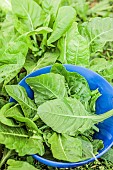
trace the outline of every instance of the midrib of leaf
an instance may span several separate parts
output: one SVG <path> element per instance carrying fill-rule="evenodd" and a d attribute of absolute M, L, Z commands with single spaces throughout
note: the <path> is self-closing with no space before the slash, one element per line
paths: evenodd
<path fill-rule="evenodd" d="M 32 20 L 29 14 L 22 4 L 21 5 L 21 6 L 27 15 L 28 17 L 28 19 L 30 22 L 32 30 L 33 32 L 34 28 L 32 22 Z"/>
<path fill-rule="evenodd" d="M 29 137 L 28 135 L 22 134 L 12 133 L 4 132 L 0 132 L 0 134 L 7 135 L 20 137 L 34 139 L 41 139 L 36 136 L 33 136 Z"/>
<path fill-rule="evenodd" d="M 113 31 L 113 29 L 109 29 L 111 30 L 108 30 L 99 34 L 92 39 L 89 43 L 88 45 L 89 47 L 94 40 L 102 35 L 103 35 L 111 31 Z"/>
<path fill-rule="evenodd" d="M 36 69 L 45 58 L 43 56 L 42 61 L 41 59 L 39 63 L 38 61 L 38 64 L 33 68 L 32 72 Z"/>
<path fill-rule="evenodd" d="M 66 158 L 67 161 L 68 159 L 63 147 L 60 135 L 59 134 L 59 139 L 58 137 L 60 144 L 61 148 Z"/>
<path fill-rule="evenodd" d="M 102 114 L 97 116 L 83 116 L 69 115 L 65 114 L 65 115 L 51 112 L 47 112 L 47 115 L 49 113 L 50 114 L 58 116 L 67 117 L 79 118 L 84 119 L 93 119 L 91 118 L 96 119 L 97 119 L 102 117 Z M 46 113 L 46 112 L 45 111 L 45 113 Z"/>
<path fill-rule="evenodd" d="M 77 46 L 76 55 L 76 63 L 74 64 L 77 64 L 78 52 L 79 46 Z M 79 42 L 78 41 L 78 43 L 79 43 Z"/>
<path fill-rule="evenodd" d="M 24 102 L 24 100 L 21 100 L 21 98 L 18 99 L 21 101 L 30 108 L 36 111 L 38 109 L 36 109 L 28 104 L 29 103 Z M 22 97 L 22 92 L 20 90 L 21 95 Z"/>
<path fill-rule="evenodd" d="M 67 42 L 66 44 L 67 32 L 64 40 L 64 62 L 67 63 L 66 56 L 67 47 L 66 49 L 67 45 L 66 46 Z"/>
<path fill-rule="evenodd" d="M 54 94 L 55 97 L 60 97 L 55 94 L 54 93 L 51 89 L 48 88 L 50 87 L 48 87 L 43 84 L 39 82 L 37 83 L 39 84 L 44 87 L 44 88 L 48 90 L 53 94 Z"/>
<path fill-rule="evenodd" d="M 13 136 L 24 137 L 29 138 L 29 136 L 28 135 L 20 134 L 12 133 L 4 132 L 0 132 L 0 134 L 8 135 Z"/>
<path fill-rule="evenodd" d="M 22 4 L 21 5 L 21 6 L 24 10 L 28 17 L 29 22 L 30 21 L 31 28 L 32 32 L 34 29 L 33 25 L 32 20 L 29 14 Z M 36 38 L 36 37 L 37 36 L 33 35 L 34 40 L 37 44 Z"/>

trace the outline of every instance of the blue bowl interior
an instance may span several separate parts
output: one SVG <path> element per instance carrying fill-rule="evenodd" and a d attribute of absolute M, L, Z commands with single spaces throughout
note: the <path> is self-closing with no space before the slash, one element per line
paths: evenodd
<path fill-rule="evenodd" d="M 80 74 L 85 77 L 88 83 L 91 90 L 94 90 L 98 88 L 101 94 L 102 94 L 98 99 L 96 103 L 96 113 L 99 114 L 103 113 L 112 109 L 113 109 L 113 88 L 106 80 L 96 73 L 88 69 L 82 67 L 71 65 L 64 65 L 67 70 L 71 72 L 76 72 Z M 112 117 L 99 124 L 98 123 L 99 131 L 100 129 L 99 133 L 95 133 L 94 137 L 98 139 L 99 139 L 103 140 L 104 144 L 104 148 L 98 152 L 100 153 L 95 157 L 98 158 L 102 155 L 112 146 L 113 142 L 113 117 Z M 43 158 L 37 155 L 33 155 L 34 158 L 43 163 L 49 166 L 57 167 L 61 168 L 65 168 L 81 166 L 90 162 L 94 161 L 94 158 L 89 159 L 81 162 L 74 163 L 70 163 L 56 162 L 49 160 Z M 39 70 L 33 72 L 20 81 L 19 85 L 23 86 L 25 88 L 28 95 L 32 100 L 34 97 L 33 91 L 32 91 L 30 87 L 26 84 L 25 79 L 29 77 L 34 77 L 43 74 L 49 73 L 51 68 L 51 66 L 47 66 L 47 67 L 39 69 Z M 10 102 L 15 101 L 11 97 Z"/>

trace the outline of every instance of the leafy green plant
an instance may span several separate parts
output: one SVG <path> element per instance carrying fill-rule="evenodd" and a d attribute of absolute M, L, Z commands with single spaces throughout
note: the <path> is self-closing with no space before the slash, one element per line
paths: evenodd
<path fill-rule="evenodd" d="M 34 120 L 38 121 L 39 116 L 36 113 L 36 107 L 30 99 L 22 98 L 17 100 L 17 96 L 26 92 L 15 85 L 11 92 L 12 95 L 14 91 L 17 95 L 12 97 L 20 104 L 22 104 L 21 108 L 18 104 L 14 105 L 4 105 L 8 102 L 9 98 L 4 87 L 10 88 L 7 84 L 16 85 L 24 76 L 35 70 L 48 65 L 52 65 L 57 62 L 83 66 L 95 71 L 104 77 L 112 84 L 113 78 L 112 74 L 113 44 L 112 30 L 113 28 L 112 20 L 113 16 L 113 12 L 112 8 L 113 4 L 112 0 L 97 1 L 89 0 L 91 1 L 81 0 L 31 0 L 22 1 L 14 0 L 0 0 L 0 76 L 0 108 L 2 108 L 0 112 L 0 121 L 4 126 L 8 126 L 12 128 L 25 128 L 26 132 L 31 135 L 33 131 L 37 129 Z M 75 79 L 78 85 L 77 79 L 71 73 L 66 80 L 66 88 L 68 95 L 73 94 L 72 96 L 77 98 L 88 112 L 92 110 L 93 114 L 95 110 L 95 102 L 99 95 L 98 91 L 94 91 L 92 95 L 88 90 L 87 86 L 81 77 L 82 82 L 77 90 L 78 95 L 83 88 L 82 98 L 72 92 L 74 92 L 76 85 L 71 89 L 67 85 L 69 80 L 72 84 Z M 0 158 L 1 160 L 3 155 L 2 153 L 5 149 L 5 145 L 0 145 Z M 97 166 L 109 168 L 108 164 L 102 162 L 102 166 L 99 164 L 94 166 L 99 167 Z M 88 105 L 91 96 L 93 97 L 92 102 Z M 60 75 L 65 76 L 66 73 L 62 71 Z M 41 135 L 40 129 L 35 133 Z M 52 73 L 60 73 L 53 69 Z M 4 162 L 8 159 L 6 151 L 4 155 L 6 154 L 6 158 Z M 7 168 L 7 166 L 3 166 L 3 170 Z M 42 103 L 46 101 L 46 98 L 44 98 Z M 15 110 L 18 113 L 15 117 Z M 40 92 L 35 91 L 35 95 Z M 37 167 L 41 169 L 41 164 Z M 45 168 L 49 170 L 49 167 Z M 88 95 L 83 95 L 84 93 Z M 17 90 L 13 89 L 17 88 Z M 105 158 L 106 162 L 107 158 Z"/>
<path fill-rule="evenodd" d="M 52 73 L 44 74 L 40 75 L 36 77 L 27 78 L 26 82 L 30 85 L 34 92 L 34 100 L 32 100 L 28 97 L 26 92 L 24 88 L 19 85 L 8 85 L 5 87 L 8 94 L 16 100 L 18 104 L 11 103 L 5 104 L 1 110 L 0 137 L 0 143 L 5 145 L 8 149 L 18 151 L 19 156 L 23 156 L 27 154 L 33 154 L 46 155 L 47 150 L 50 152 L 50 149 L 54 158 L 66 161 L 74 162 L 79 161 L 93 157 L 98 153 L 98 149 L 103 149 L 103 143 L 100 139 L 98 146 L 95 139 L 93 139 L 94 130 L 96 129 L 98 132 L 98 128 L 94 125 L 112 116 L 113 114 L 113 110 L 112 110 L 100 115 L 94 115 L 95 110 L 94 110 L 89 106 L 93 106 L 100 95 L 98 91 L 91 92 L 87 82 L 82 76 L 76 73 L 67 72 L 63 65 L 59 64 L 54 64 L 51 70 Z M 81 85 L 85 92 L 86 96 L 85 97 L 83 91 L 78 90 Z M 89 97 L 86 103 L 83 102 L 88 95 Z M 69 143 L 74 143 L 71 147 Z M 96 93 L 96 99 L 94 98 Z M 76 85 L 73 83 L 76 82 Z"/>

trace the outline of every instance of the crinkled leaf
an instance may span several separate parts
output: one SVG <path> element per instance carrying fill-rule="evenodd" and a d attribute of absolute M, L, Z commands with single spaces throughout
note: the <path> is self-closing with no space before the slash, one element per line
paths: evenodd
<path fill-rule="evenodd" d="M 48 46 L 49 45 L 59 39 L 69 28 L 75 19 L 76 15 L 76 13 L 74 9 L 72 7 L 68 6 L 63 6 L 65 7 L 60 7 L 58 11 L 58 12 L 55 22 L 53 26 L 53 31 L 47 42 Z M 68 12 L 68 16 L 67 14 Z"/>
<path fill-rule="evenodd" d="M 51 100 L 55 98 L 61 98 L 65 96 L 67 96 L 65 85 L 65 80 L 63 76 L 57 74 L 51 73 L 47 74 L 44 74 L 36 77 L 28 78 L 26 79 L 26 83 L 27 82 L 29 86 L 31 86 L 34 92 L 34 93 L 35 102 L 38 106 L 48 100 Z"/>
<path fill-rule="evenodd" d="M 39 106 L 37 111 L 40 117 L 44 123 L 45 123 L 55 131 L 59 133 L 66 133 L 70 135 L 74 135 L 77 131 L 83 133 L 87 130 L 91 128 L 95 124 L 104 120 L 112 116 L 113 114 L 113 110 L 109 111 L 104 114 L 98 115 L 92 115 L 86 111 L 84 107 L 80 101 L 74 98 L 75 99 L 67 97 L 69 98 L 57 99 L 56 99 L 49 101 L 48 101 Z"/>
<path fill-rule="evenodd" d="M 54 158 L 56 158 L 60 160 L 68 161 L 73 162 L 80 161 L 82 158 L 82 144 L 81 140 L 80 140 L 77 138 L 71 137 L 67 135 L 62 135 L 54 133 L 51 137 L 50 137 L 48 142 L 49 142 L 51 146 L 51 150 Z"/>
<path fill-rule="evenodd" d="M 106 43 L 106 42 L 113 41 L 113 18 L 108 17 L 104 18 L 96 17 L 92 19 L 89 22 L 85 23 L 83 23 L 81 28 L 81 32 L 84 36 L 88 38 L 89 42 L 89 46 L 90 46 L 92 52 L 101 51 L 102 51 L 103 48 Z"/>
<path fill-rule="evenodd" d="M 32 165 L 27 162 L 23 161 L 18 161 L 11 159 L 10 158 L 7 162 L 8 166 L 9 165 L 7 170 L 39 170 L 36 168 Z"/>
<path fill-rule="evenodd" d="M 15 128 L 11 127 L 9 128 L 8 126 L 4 125 L 1 123 L 0 124 L 0 143 L 5 145 L 7 149 L 8 148 L 13 150 L 14 149 L 15 149 L 17 153 L 18 151 L 19 156 L 23 156 L 27 154 L 34 154 L 38 153 L 39 155 L 43 155 L 44 153 L 44 148 L 42 140 L 42 137 L 38 134 L 34 134 L 36 135 L 29 136 L 27 131 L 24 128 L 14 127 Z"/>
<path fill-rule="evenodd" d="M 20 104 L 25 116 L 26 117 L 30 117 L 28 118 L 32 117 L 32 112 L 36 110 L 36 106 L 34 102 L 29 98 L 25 89 L 19 85 L 9 85 L 5 86 L 7 93 Z"/>
<path fill-rule="evenodd" d="M 60 51 L 60 55 L 59 60 L 62 62 L 60 63 L 65 63 L 84 66 L 89 66 L 89 61 L 90 53 L 88 45 L 88 41 L 83 37 L 82 37 L 78 31 L 77 23 L 74 22 L 70 28 L 67 32 L 65 36 L 61 38 L 58 42 L 58 47 Z"/>
<path fill-rule="evenodd" d="M 68 87 L 68 93 L 71 97 L 75 98 L 74 97 L 80 100 L 86 107 L 86 109 L 89 104 L 88 102 L 91 97 L 91 92 L 88 84 L 85 78 L 79 74 L 75 72 L 68 72 L 62 64 L 57 64 L 57 63 L 53 65 L 51 69 L 51 72 L 58 74 L 60 74 L 64 76 Z"/>

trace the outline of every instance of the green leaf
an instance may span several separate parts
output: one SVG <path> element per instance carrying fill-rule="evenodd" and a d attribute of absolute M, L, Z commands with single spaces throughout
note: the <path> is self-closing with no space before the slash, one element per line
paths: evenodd
<path fill-rule="evenodd" d="M 69 5 L 70 5 L 74 8 L 75 8 L 76 11 L 79 17 L 84 21 L 88 20 L 87 19 L 88 6 L 89 8 L 88 4 L 89 3 L 85 1 L 87 0 L 69 0 Z"/>
<path fill-rule="evenodd" d="M 36 168 L 32 165 L 27 162 L 23 161 L 18 161 L 11 159 L 10 158 L 7 162 L 8 166 L 9 165 L 7 170 L 39 170 Z"/>
<path fill-rule="evenodd" d="M 84 140 L 80 138 L 80 139 L 82 143 L 82 158 L 83 160 L 94 157 L 95 159 L 95 156 L 93 152 L 93 146 L 91 142 L 87 140 Z"/>
<path fill-rule="evenodd" d="M 106 43 L 106 42 L 113 41 L 113 18 L 108 17 L 104 18 L 96 17 L 92 19 L 88 22 L 81 25 L 83 26 L 81 29 L 82 34 L 87 38 L 88 38 L 89 42 L 89 45 L 91 49 L 91 51 L 95 53 L 97 51 L 102 51 L 103 48 Z"/>
<path fill-rule="evenodd" d="M 51 0 L 51 21 L 54 22 L 56 18 L 59 7 L 62 0 Z"/>
<path fill-rule="evenodd" d="M 7 104 L 3 106 L 0 110 L 0 122 L 4 124 L 5 125 L 7 125 L 13 127 L 19 126 L 18 125 L 14 123 L 14 121 L 8 118 L 6 118 L 5 113 L 8 109 L 10 109 L 11 106 L 15 104 L 13 103 L 7 103 Z"/>
<path fill-rule="evenodd" d="M 77 65 L 84 66 L 86 67 L 89 66 L 90 50 L 89 52 L 88 41 L 83 37 L 82 37 L 78 31 L 77 23 L 74 22 L 70 28 L 67 32 L 65 36 L 61 38 L 58 42 L 58 47 L 60 51 L 60 55 L 59 59 L 61 63 L 65 63 Z"/>
<path fill-rule="evenodd" d="M 34 72 L 34 69 L 36 66 L 37 61 L 36 56 L 35 58 L 33 54 L 28 54 L 26 58 L 26 59 L 24 66 L 25 70 L 26 68 L 27 74 L 30 74 L 33 70 Z"/>
<path fill-rule="evenodd" d="M 45 13 L 48 15 L 50 14 L 51 16 L 51 22 L 53 23 L 55 21 L 58 10 L 61 2 L 61 0 L 43 0 L 42 3 L 42 7 Z"/>
<path fill-rule="evenodd" d="M 35 134 L 31 136 L 29 136 L 27 131 L 23 128 L 15 127 L 16 128 L 11 127 L 9 128 L 8 126 L 4 125 L 1 123 L 0 124 L 0 143 L 5 145 L 8 148 L 13 150 L 14 149 L 15 149 L 17 153 L 18 151 L 19 156 L 23 156 L 27 154 L 34 154 L 38 153 L 39 155 L 43 155 L 44 153 L 44 147 L 42 142 L 42 138 L 39 134 Z"/>
<path fill-rule="evenodd" d="M 42 16 L 42 10 L 41 8 L 35 1 L 31 0 L 23 0 L 25 1 L 19 0 L 11 0 L 12 8 L 13 12 L 19 19 L 19 21 L 24 27 L 25 32 L 27 32 L 35 30 L 37 26 L 39 26 L 43 23 Z"/>
<path fill-rule="evenodd" d="M 59 39 L 69 28 L 72 24 L 76 17 L 76 13 L 74 9 L 72 7 L 68 6 L 63 6 L 65 7 L 60 7 L 58 11 L 58 12 L 55 22 L 53 26 L 53 31 L 47 42 L 48 46 L 49 45 Z"/>
<path fill-rule="evenodd" d="M 76 97 L 75 98 L 80 100 L 85 106 L 87 109 L 87 106 L 90 104 L 88 103 L 91 97 L 91 92 L 88 84 L 85 78 L 79 74 L 75 72 L 68 72 L 62 64 L 57 64 L 57 63 L 53 65 L 51 69 L 51 73 L 52 72 L 56 74 L 59 74 L 64 76 L 68 87 L 68 92 L 69 96 L 74 97 L 72 98 Z"/>
<path fill-rule="evenodd" d="M 27 35 L 30 36 L 36 34 L 43 34 L 52 32 L 52 29 L 48 27 L 40 27 L 35 30 L 28 32 Z"/>
<path fill-rule="evenodd" d="M 75 99 L 71 98 L 67 97 L 69 98 L 57 99 L 52 100 L 44 103 L 38 107 L 38 113 L 43 122 L 53 129 L 55 131 L 59 133 L 66 133 L 70 135 L 75 135 L 76 132 L 80 132 L 83 133 L 87 130 L 91 128 L 95 124 L 104 120 L 112 116 L 113 114 L 113 110 L 109 111 L 104 114 L 98 115 L 92 115 L 86 111 L 84 107 L 81 102 L 74 98 Z"/>
<path fill-rule="evenodd" d="M 80 161 L 82 157 L 82 145 L 81 140 L 80 140 L 77 138 L 71 137 L 67 135 L 62 134 L 64 135 L 62 135 L 54 133 L 51 137 L 50 137 L 48 142 L 51 144 L 51 148 L 53 156 L 53 157 L 58 159 L 61 160 L 72 162 Z"/>
<path fill-rule="evenodd" d="M 98 154 L 98 150 L 99 150 L 103 149 L 104 145 L 102 140 L 96 139 L 94 139 L 92 143 L 93 145 L 93 151 L 95 155 Z"/>
<path fill-rule="evenodd" d="M 40 68 L 42 68 L 46 66 L 53 65 L 56 61 L 59 55 L 59 52 L 57 51 L 53 52 L 45 52 L 43 57 L 38 60 L 37 65 L 35 62 L 35 66 L 32 70 L 32 71 L 37 70 Z"/>
<path fill-rule="evenodd" d="M 93 14 L 101 15 L 104 16 L 102 15 L 107 16 L 108 12 L 108 9 L 112 8 L 112 6 L 110 6 L 109 0 L 104 0 L 102 1 L 101 1 L 97 3 L 91 8 L 88 10 L 88 15 L 95 15 Z"/>
<path fill-rule="evenodd" d="M 28 48 L 24 41 L 16 40 L 15 41 L 11 41 L 7 44 L 6 45 L 4 49 L 3 48 L 2 53 L 0 59 L 0 79 L 4 80 L 4 85 L 5 85 L 12 79 L 17 75 L 23 66 L 25 62 L 25 58 L 28 51 Z"/>
<path fill-rule="evenodd" d="M 107 61 L 106 59 L 102 58 L 94 58 L 96 59 L 91 60 L 90 65 L 90 69 L 96 72 L 102 76 L 112 84 L 113 74 L 112 75 L 113 71 L 113 62 L 109 60 Z"/>
<path fill-rule="evenodd" d="M 27 82 L 29 86 L 31 86 L 34 92 L 34 94 L 35 102 L 38 106 L 48 100 L 51 100 L 55 98 L 61 98 L 65 96 L 67 96 L 65 85 L 65 81 L 63 76 L 57 74 L 51 73 L 47 74 L 45 74 L 35 77 L 27 78 L 26 81 Z"/>
<path fill-rule="evenodd" d="M 89 102 L 89 106 L 91 111 L 95 112 L 96 111 L 95 107 L 96 109 L 95 104 L 96 106 L 96 101 L 101 95 L 98 89 L 94 90 L 91 92 L 91 98 Z"/>
<path fill-rule="evenodd" d="M 36 125 L 32 120 L 28 118 L 23 116 L 22 113 L 21 109 L 17 106 L 19 105 L 16 105 L 12 107 L 7 110 L 4 114 L 5 117 L 8 118 L 12 118 L 20 122 L 22 122 L 26 124 L 26 126 L 30 128 L 31 129 L 38 131 L 38 129 Z"/>
<path fill-rule="evenodd" d="M 102 159 L 109 161 L 113 163 L 113 148 L 109 149 L 102 157 Z"/>
<path fill-rule="evenodd" d="M 1 54 L 4 52 L 1 52 L 3 50 L 4 51 L 5 48 L 6 50 L 8 45 L 11 41 L 15 41 L 15 40 L 18 36 L 16 32 L 15 31 L 14 25 L 15 17 L 11 12 L 8 12 L 6 15 L 6 17 L 4 21 L 1 25 L 1 33 L 0 31 L 1 35 L 0 40 L 1 46 L 0 52 Z"/>
<path fill-rule="evenodd" d="M 8 85 L 6 86 L 5 86 L 7 93 L 20 104 L 25 116 L 26 117 L 30 117 L 28 118 L 32 117 L 32 112 L 36 110 L 36 106 L 34 102 L 27 96 L 27 93 L 25 89 L 19 85 Z"/>

